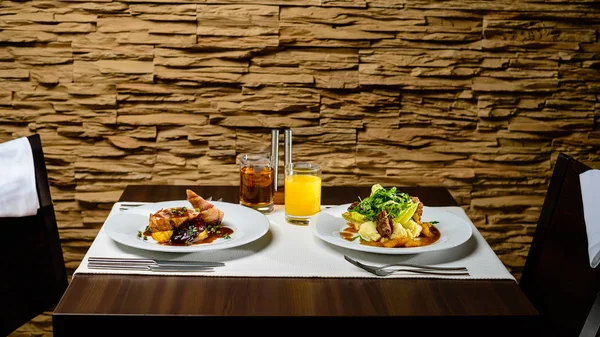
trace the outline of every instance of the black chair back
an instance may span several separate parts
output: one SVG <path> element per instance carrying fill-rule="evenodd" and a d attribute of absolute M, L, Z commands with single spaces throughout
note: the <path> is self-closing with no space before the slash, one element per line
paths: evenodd
<path fill-rule="evenodd" d="M 55 215 L 40 136 L 35 134 L 28 137 L 33 153 L 36 181 L 36 185 L 40 206 L 36 215 L 17 218 L 0 218 L 0 227 L 4 236 L 0 249 L 1 286 L 0 301 L 1 320 L 0 335 L 6 336 L 35 317 L 51 309 L 57 304 L 68 285 L 67 275 Z"/>
<path fill-rule="evenodd" d="M 544 328 L 543 336 L 579 336 L 583 328 L 600 288 L 600 269 L 591 268 L 589 263 L 587 237 L 584 217 L 579 174 L 589 170 L 589 167 L 565 154 L 559 154 L 546 195 L 533 239 L 520 281 L 520 286 L 541 315 Z M 598 327 L 586 327 L 594 330 Z"/>

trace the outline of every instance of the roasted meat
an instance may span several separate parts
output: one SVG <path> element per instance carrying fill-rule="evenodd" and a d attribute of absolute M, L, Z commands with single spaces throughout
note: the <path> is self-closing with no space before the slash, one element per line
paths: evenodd
<path fill-rule="evenodd" d="M 421 234 L 426 237 L 432 237 L 436 234 L 432 233 L 431 229 L 433 225 L 431 223 L 427 222 L 422 222 L 424 223 L 421 223 L 423 229 L 422 230 Z"/>
<path fill-rule="evenodd" d="M 381 236 L 385 238 L 389 238 L 393 232 L 393 222 L 391 218 L 388 214 L 386 210 L 382 210 L 376 217 L 376 227 L 378 232 Z"/>
<path fill-rule="evenodd" d="M 417 210 L 415 212 L 413 216 L 414 221 L 418 223 L 419 225 L 421 222 L 421 218 L 423 210 L 423 203 L 421 202 L 420 201 L 418 197 L 411 197 L 411 201 L 412 201 L 417 204 L 418 204 Z"/>
<path fill-rule="evenodd" d="M 199 213 L 191 209 L 184 207 L 174 208 L 162 209 L 150 215 L 149 222 L 149 227 L 152 232 L 158 232 L 172 230 L 179 227 L 188 221 L 196 217 Z"/>
<path fill-rule="evenodd" d="M 200 214 L 200 216 L 204 221 L 208 225 L 219 225 L 222 221 L 224 214 L 222 211 L 217 208 L 211 203 L 206 200 L 194 192 L 186 189 L 187 199 Z"/>

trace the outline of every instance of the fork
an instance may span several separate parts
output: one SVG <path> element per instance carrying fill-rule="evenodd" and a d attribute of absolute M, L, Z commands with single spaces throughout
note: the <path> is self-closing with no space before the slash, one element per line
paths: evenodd
<path fill-rule="evenodd" d="M 456 276 L 469 275 L 466 267 L 440 267 L 402 263 L 396 263 L 379 266 L 366 265 L 349 257 L 344 255 L 345 259 L 352 264 L 377 276 L 387 276 L 396 272 L 407 272 L 423 274 Z M 386 269 L 392 267 L 401 267 L 387 270 L 389 269 Z"/>

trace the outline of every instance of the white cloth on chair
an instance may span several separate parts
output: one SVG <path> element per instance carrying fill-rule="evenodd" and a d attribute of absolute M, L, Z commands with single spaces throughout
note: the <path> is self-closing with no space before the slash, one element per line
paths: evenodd
<path fill-rule="evenodd" d="M 36 189 L 36 181 L 33 154 L 29 141 L 26 137 L 23 137 L 0 144 L 0 217 L 18 217 L 35 215 L 40 206 Z"/>
<path fill-rule="evenodd" d="M 588 251 L 591 268 L 596 268 L 600 262 L 600 170 L 596 170 L 592 169 L 580 174 L 580 181 L 582 196 L 584 216 L 588 241 Z"/>

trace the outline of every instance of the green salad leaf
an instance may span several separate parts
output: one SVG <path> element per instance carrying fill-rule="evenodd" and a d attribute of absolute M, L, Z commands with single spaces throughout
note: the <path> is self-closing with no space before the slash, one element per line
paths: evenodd
<path fill-rule="evenodd" d="M 356 207 L 352 209 L 352 212 L 356 212 L 364 216 L 371 221 L 376 221 L 376 217 L 384 208 L 390 216 L 395 219 L 402 215 L 406 214 L 406 210 L 410 209 L 415 207 L 408 194 L 397 191 L 396 187 L 392 187 L 387 189 L 378 184 L 372 186 L 370 196 L 360 201 Z"/>

